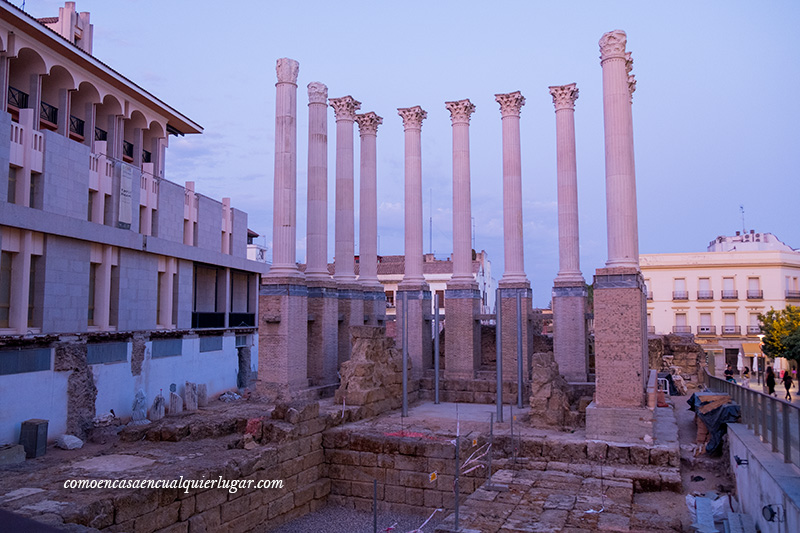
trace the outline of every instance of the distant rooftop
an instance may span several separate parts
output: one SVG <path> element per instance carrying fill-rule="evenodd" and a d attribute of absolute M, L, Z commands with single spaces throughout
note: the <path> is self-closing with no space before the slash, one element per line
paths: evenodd
<path fill-rule="evenodd" d="M 719 236 L 710 242 L 707 251 L 712 252 L 751 251 L 796 251 L 781 241 L 774 235 L 770 233 L 756 233 L 754 229 L 744 233 L 737 231 L 734 236 Z"/>

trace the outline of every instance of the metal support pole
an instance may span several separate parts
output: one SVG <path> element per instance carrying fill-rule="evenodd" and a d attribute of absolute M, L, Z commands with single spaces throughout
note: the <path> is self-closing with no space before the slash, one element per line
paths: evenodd
<path fill-rule="evenodd" d="M 502 351 L 501 300 L 501 293 L 499 287 L 496 290 L 496 374 L 497 378 L 496 393 L 497 419 L 499 423 L 503 423 L 503 409 L 502 386 L 503 382 L 502 377 L 503 372 L 502 365 Z"/>
<path fill-rule="evenodd" d="M 789 421 L 790 413 L 790 405 L 786 403 L 782 403 L 783 434 L 784 462 L 787 463 L 791 463 L 791 448 L 790 419 Z"/>
<path fill-rule="evenodd" d="M 373 533 L 377 533 L 377 479 L 374 479 L 373 482 Z"/>
<path fill-rule="evenodd" d="M 771 406 L 771 435 L 772 451 L 777 452 L 779 451 L 777 430 L 778 426 L 777 421 L 777 405 L 778 401 L 774 399 L 770 399 Z"/>
<path fill-rule="evenodd" d="M 518 394 L 517 405 L 518 409 L 523 409 L 523 365 L 522 342 L 522 315 L 521 294 L 517 291 L 516 300 L 517 324 L 517 352 Z"/>
<path fill-rule="evenodd" d="M 403 329 L 402 333 L 403 337 L 402 364 L 402 410 L 401 417 L 408 417 L 408 369 L 407 371 L 408 362 L 408 291 L 403 291 Z"/>
<path fill-rule="evenodd" d="M 488 485 L 487 488 L 492 488 L 492 472 L 493 438 L 493 431 L 494 413 L 490 413 L 490 437 L 487 458 Z"/>
<path fill-rule="evenodd" d="M 514 423 L 513 406 L 513 402 L 510 406 L 510 439 L 512 450 L 512 461 L 515 466 L 516 464 L 516 449 L 514 441 Z"/>
<path fill-rule="evenodd" d="M 434 296 L 434 372 L 435 404 L 440 404 L 439 393 L 439 377 L 440 355 L 440 342 L 439 319 L 439 296 L 437 292 Z"/>
<path fill-rule="evenodd" d="M 456 469 L 454 482 L 455 520 L 455 531 L 460 531 L 459 522 L 459 490 L 460 468 L 460 437 L 458 434 L 456 437 L 455 464 Z"/>

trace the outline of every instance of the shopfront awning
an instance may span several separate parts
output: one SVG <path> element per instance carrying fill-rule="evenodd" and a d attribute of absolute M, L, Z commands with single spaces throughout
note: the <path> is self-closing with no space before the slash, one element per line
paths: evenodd
<path fill-rule="evenodd" d="M 757 342 L 753 343 L 749 342 L 742 342 L 741 345 L 741 351 L 744 356 L 749 357 L 756 357 L 761 356 L 761 344 Z"/>

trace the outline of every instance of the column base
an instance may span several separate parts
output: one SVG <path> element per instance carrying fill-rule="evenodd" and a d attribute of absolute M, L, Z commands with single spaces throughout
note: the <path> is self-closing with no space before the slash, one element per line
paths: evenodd
<path fill-rule="evenodd" d="M 599 440 L 611 442 L 653 444 L 655 415 L 649 408 L 608 408 L 598 407 L 595 401 L 586 407 L 586 438 L 592 440 Z"/>
<path fill-rule="evenodd" d="M 408 304 L 408 355 L 412 364 L 411 375 L 412 379 L 420 379 L 424 371 L 433 367 L 432 336 L 431 294 L 427 284 L 405 284 L 401 283 L 398 288 L 396 299 L 397 327 L 396 336 L 398 348 L 402 349 L 403 343 L 403 296 L 407 294 Z"/>
<path fill-rule="evenodd" d="M 501 319 L 502 323 L 501 340 L 503 362 L 503 380 L 518 380 L 518 356 L 517 335 L 518 327 L 516 295 L 521 297 L 521 317 L 519 321 L 521 325 L 523 370 L 523 382 L 529 381 L 532 335 L 532 330 L 529 318 L 529 312 L 532 307 L 532 293 L 529 281 L 519 282 L 499 282 L 500 291 Z"/>
<path fill-rule="evenodd" d="M 569 382 L 586 382 L 588 378 L 588 364 L 586 322 L 586 305 L 588 293 L 585 282 L 565 282 L 556 280 L 552 293 L 553 299 L 553 335 L 554 357 L 559 369 L 559 373 Z"/>
<path fill-rule="evenodd" d="M 648 350 L 646 330 L 646 300 L 643 277 L 637 268 L 605 268 L 596 270 L 594 285 L 594 318 L 596 391 L 595 400 L 598 407 L 607 408 L 640 408 L 645 406 L 645 392 L 648 364 Z"/>
<path fill-rule="evenodd" d="M 480 322 L 476 319 L 480 313 L 481 296 L 476 283 L 472 282 L 462 283 L 447 283 L 445 294 L 446 309 L 445 346 L 445 366 L 444 375 L 445 379 L 457 380 L 462 379 L 474 379 L 475 373 L 480 367 L 481 346 L 480 341 Z"/>
<path fill-rule="evenodd" d="M 350 331 L 350 326 L 363 326 L 365 322 L 364 317 L 364 297 L 362 287 L 356 282 L 349 282 L 345 283 L 337 283 L 338 295 L 338 367 L 346 361 L 350 360 L 352 349 L 352 341 Z"/>
<path fill-rule="evenodd" d="M 310 386 L 316 386 L 327 385 L 336 383 L 338 379 L 338 325 L 339 309 L 338 292 L 335 282 L 328 280 L 307 280 L 308 294 L 308 371 Z"/>
<path fill-rule="evenodd" d="M 307 329 L 308 310 L 307 287 L 302 281 L 292 277 L 284 278 L 274 276 L 263 283 L 259 289 L 259 309 L 260 319 L 258 331 L 259 337 L 258 392 L 270 398 L 288 400 L 295 394 L 308 386 L 307 361 Z"/>

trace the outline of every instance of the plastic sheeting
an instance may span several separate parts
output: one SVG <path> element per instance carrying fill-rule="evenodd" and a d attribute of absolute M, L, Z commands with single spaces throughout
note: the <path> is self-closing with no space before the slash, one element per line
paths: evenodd
<path fill-rule="evenodd" d="M 706 426 L 710 435 L 710 439 L 706 446 L 706 452 L 711 455 L 717 455 L 721 452 L 723 437 L 726 432 L 728 423 L 734 423 L 738 421 L 741 415 L 741 409 L 739 405 L 732 401 L 706 413 L 703 413 L 699 410 L 703 403 L 702 397 L 695 393 L 687 400 L 690 410 L 694 411 L 701 420 Z"/>

